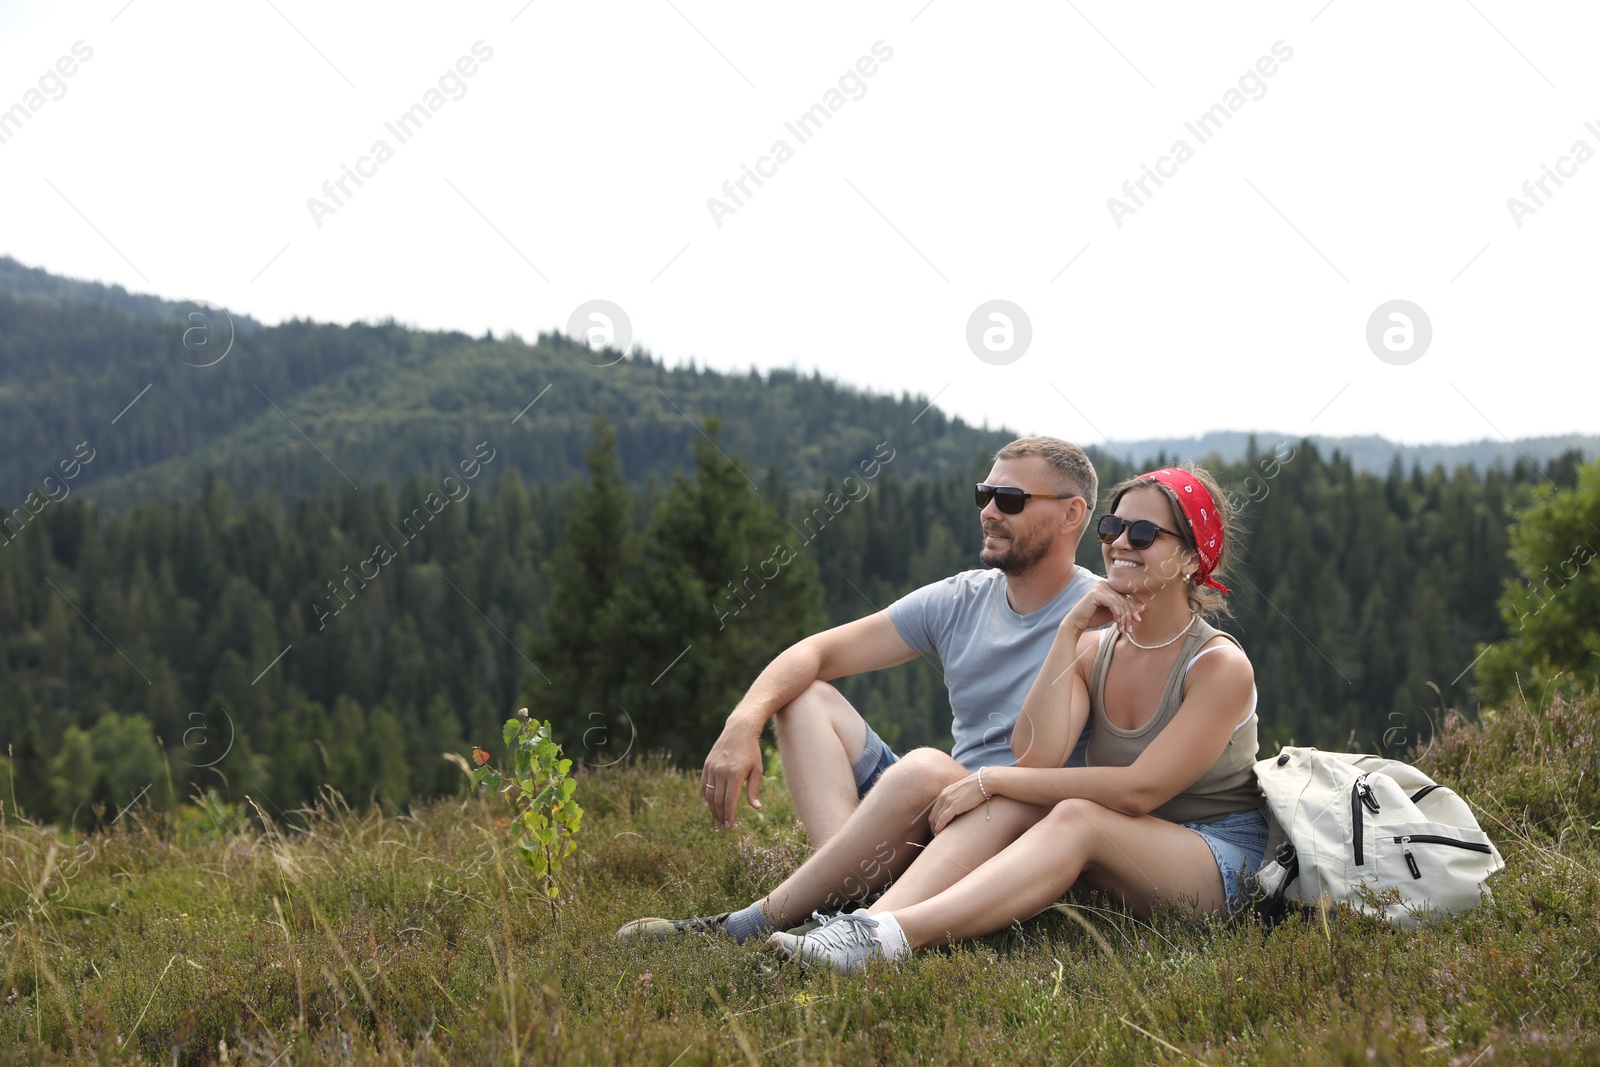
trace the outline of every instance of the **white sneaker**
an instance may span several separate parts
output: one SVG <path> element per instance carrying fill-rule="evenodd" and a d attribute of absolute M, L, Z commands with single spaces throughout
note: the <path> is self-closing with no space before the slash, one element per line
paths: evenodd
<path fill-rule="evenodd" d="M 861 912 L 836 915 L 808 934 L 776 933 L 769 938 L 769 944 L 790 960 L 798 959 L 803 966 L 828 965 L 842 972 L 852 972 L 866 965 L 869 960 L 898 958 L 905 954 L 905 949 L 891 953 L 885 951 L 877 919 Z"/>

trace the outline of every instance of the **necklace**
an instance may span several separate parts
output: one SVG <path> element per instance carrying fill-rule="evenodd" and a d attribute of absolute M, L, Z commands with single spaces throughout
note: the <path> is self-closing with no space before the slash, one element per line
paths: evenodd
<path fill-rule="evenodd" d="M 1149 645 L 1142 644 L 1133 638 L 1130 633 L 1124 635 L 1131 644 L 1138 648 L 1146 650 L 1155 650 L 1169 646 L 1188 633 L 1198 619 L 1198 612 L 1191 613 L 1191 619 L 1187 625 L 1171 638 L 1163 642 Z"/>

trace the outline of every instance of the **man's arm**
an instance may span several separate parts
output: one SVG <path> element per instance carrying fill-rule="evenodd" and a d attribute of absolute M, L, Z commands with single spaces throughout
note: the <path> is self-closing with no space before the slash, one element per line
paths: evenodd
<path fill-rule="evenodd" d="M 751 806 L 759 807 L 759 790 L 763 765 L 759 739 L 767 722 L 782 708 L 803 694 L 813 683 L 878 670 L 905 663 L 919 654 L 904 641 L 886 610 L 803 639 L 779 654 L 760 674 L 728 718 L 721 735 L 706 758 L 702 776 L 702 791 L 715 822 L 722 826 L 732 826 L 741 789 L 745 789 Z"/>

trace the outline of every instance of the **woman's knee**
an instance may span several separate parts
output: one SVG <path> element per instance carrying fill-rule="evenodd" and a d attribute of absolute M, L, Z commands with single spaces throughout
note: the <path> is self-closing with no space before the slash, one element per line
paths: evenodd
<path fill-rule="evenodd" d="M 1105 820 L 1097 817 L 1113 815 L 1109 809 L 1093 801 L 1077 798 L 1069 798 L 1057 803 L 1041 823 L 1051 832 L 1083 836 L 1106 832 L 1103 827 Z M 1101 824 L 1101 828 L 1097 828 L 1097 823 Z"/>

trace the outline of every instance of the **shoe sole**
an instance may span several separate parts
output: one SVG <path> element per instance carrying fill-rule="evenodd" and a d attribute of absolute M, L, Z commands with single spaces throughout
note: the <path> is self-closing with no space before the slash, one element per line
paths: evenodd
<path fill-rule="evenodd" d="M 616 931 L 616 938 L 623 940 L 665 940 L 682 935 L 669 919 L 649 917 L 630 921 Z"/>
<path fill-rule="evenodd" d="M 704 925 L 684 927 L 679 925 L 686 920 L 673 920 L 657 917 L 647 917 L 628 922 L 618 929 L 615 936 L 622 940 L 667 940 L 697 934 L 712 936 L 720 935 L 722 931 L 712 924 L 718 920 L 709 920 Z"/>

